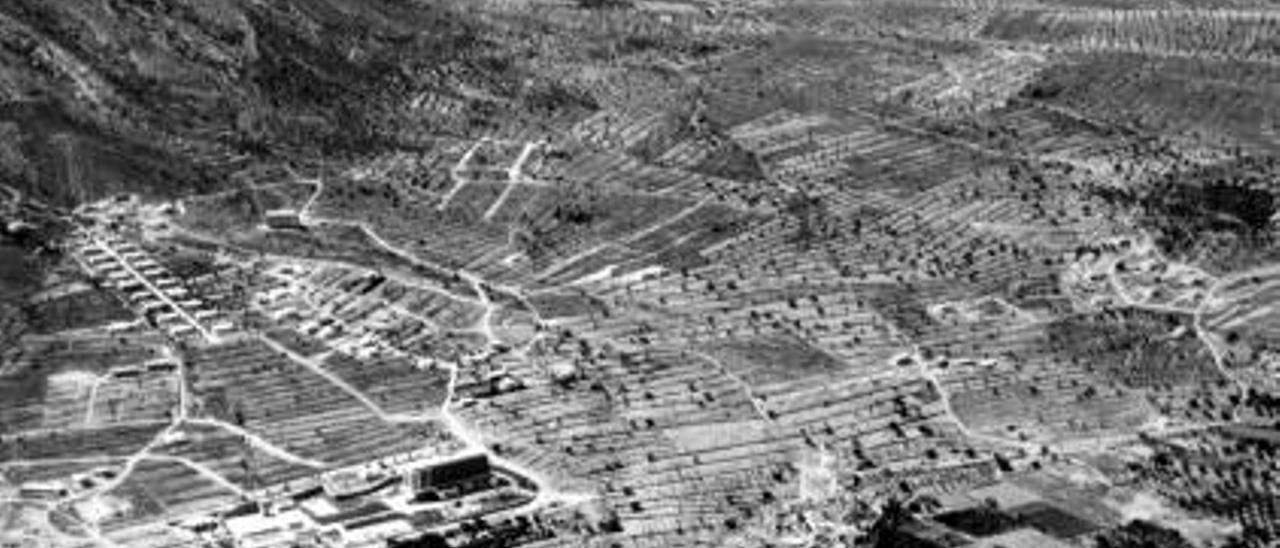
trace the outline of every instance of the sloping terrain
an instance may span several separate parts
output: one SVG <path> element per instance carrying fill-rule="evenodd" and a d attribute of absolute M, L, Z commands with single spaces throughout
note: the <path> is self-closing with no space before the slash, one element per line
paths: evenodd
<path fill-rule="evenodd" d="M 525 79 L 511 63 L 503 45 L 511 38 L 485 28 L 471 15 L 446 3 L 320 1 L 263 3 L 244 0 L 155 3 L 108 0 L 41 1 L 20 0 L 0 6 L 3 46 L 0 50 L 0 124 L 6 134 L 1 175 L 31 195 L 61 204 L 72 204 L 124 192 L 173 197 L 225 187 L 228 173 L 259 161 L 282 160 L 299 164 L 322 160 L 337 163 L 391 146 L 409 99 L 425 93 L 455 95 L 470 93 L 487 98 L 475 104 L 477 120 L 506 109 Z M 479 129 L 463 124 L 454 129 L 464 134 Z"/>
<path fill-rule="evenodd" d="M 275 544 L 570 548 L 719 547 L 1272 546 L 1280 533 L 1275 456 L 1280 448 L 1280 299 L 1277 4 L 1264 0 L 271 0 L 8 0 L 0 10 L 0 543 L 122 547 Z"/>

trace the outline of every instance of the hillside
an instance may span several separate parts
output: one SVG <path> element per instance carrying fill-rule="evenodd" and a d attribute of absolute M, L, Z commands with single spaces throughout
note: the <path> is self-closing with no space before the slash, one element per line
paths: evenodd
<path fill-rule="evenodd" d="M 492 61 L 500 56 L 483 25 L 462 10 L 445 4 L 397 1 L 291 0 L 270 3 L 242 0 L 157 2 L 114 0 L 17 0 L 0 5 L 0 158 L 0 180 L 52 202 L 67 205 L 122 192 L 171 197 L 222 187 L 229 173 L 258 162 L 284 162 L 301 166 L 320 160 L 340 162 L 375 150 L 393 140 L 391 122 L 401 115 L 408 98 L 429 91 L 450 94 L 465 86 L 498 99 L 510 94 L 513 71 Z"/>

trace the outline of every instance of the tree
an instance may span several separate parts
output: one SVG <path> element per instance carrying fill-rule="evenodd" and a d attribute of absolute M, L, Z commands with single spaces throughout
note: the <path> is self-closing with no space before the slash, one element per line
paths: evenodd
<path fill-rule="evenodd" d="M 869 529 L 868 534 L 869 545 L 877 547 L 884 546 L 891 546 L 893 541 L 896 537 L 896 532 L 898 528 L 914 519 L 912 515 L 902 502 L 896 499 L 890 499 L 884 506 L 879 516 Z"/>
<path fill-rule="evenodd" d="M 802 190 L 789 196 L 786 201 L 784 207 L 786 212 L 797 219 L 799 223 L 794 239 L 806 250 L 814 242 L 819 240 L 828 229 L 829 218 L 825 205 L 820 197 L 811 196 L 806 192 Z"/>
<path fill-rule="evenodd" d="M 577 4 L 579 8 L 588 9 L 619 9 L 632 7 L 632 2 L 629 0 L 578 0 Z"/>
<path fill-rule="evenodd" d="M 1098 548 L 1194 548 L 1193 544 L 1183 537 L 1178 531 L 1164 527 L 1146 520 L 1133 520 L 1118 528 L 1110 530 L 1099 535 L 1097 544 Z"/>

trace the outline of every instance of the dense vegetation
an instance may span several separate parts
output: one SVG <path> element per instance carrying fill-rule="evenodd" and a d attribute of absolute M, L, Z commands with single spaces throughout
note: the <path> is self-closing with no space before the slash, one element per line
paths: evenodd
<path fill-rule="evenodd" d="M 405 110 L 413 97 L 429 94 L 461 100 L 466 108 L 456 125 L 431 129 L 460 132 L 492 130 L 491 118 L 527 112 L 529 117 L 547 117 L 572 108 L 591 108 L 588 97 L 527 72 L 512 58 L 508 39 L 461 7 L 433 2 L 322 0 L 260 3 L 241 0 L 189 1 L 158 3 L 18 0 L 0 5 L 0 135 L 0 179 L 52 203 L 72 204 L 122 192 L 171 197 L 221 188 L 230 172 L 258 161 L 338 163 L 401 146 L 399 132 L 417 122 Z"/>

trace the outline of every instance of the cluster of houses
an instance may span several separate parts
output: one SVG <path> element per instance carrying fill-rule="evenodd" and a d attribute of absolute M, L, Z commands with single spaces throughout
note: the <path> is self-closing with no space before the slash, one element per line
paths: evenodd
<path fill-rule="evenodd" d="M 73 254 L 90 274 L 119 292 L 133 309 L 148 321 L 175 339 L 184 339 L 213 341 L 233 330 L 234 324 L 224 313 L 209 306 L 198 296 L 189 291 L 183 282 L 138 245 L 106 232 L 90 230 L 79 235 L 72 247 Z"/>

